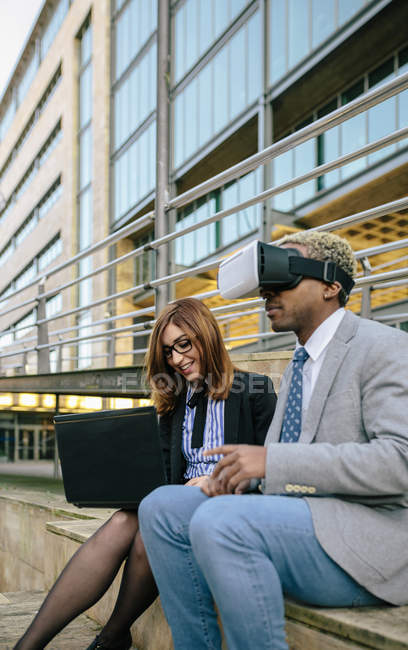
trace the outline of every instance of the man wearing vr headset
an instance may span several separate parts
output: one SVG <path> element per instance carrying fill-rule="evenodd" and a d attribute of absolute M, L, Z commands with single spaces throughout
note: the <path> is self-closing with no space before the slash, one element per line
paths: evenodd
<path fill-rule="evenodd" d="M 283 595 L 308 604 L 333 607 L 395 605 L 408 604 L 408 554 L 406 545 L 408 525 L 408 381 L 407 377 L 408 337 L 404 332 L 359 317 L 343 309 L 354 281 L 355 260 L 347 241 L 327 233 L 304 232 L 286 237 L 278 247 L 258 245 L 256 259 L 260 290 L 266 302 L 266 311 L 275 331 L 295 331 L 298 341 L 294 357 L 283 376 L 275 414 L 263 449 L 248 445 L 225 445 L 211 452 L 224 454 L 205 488 L 184 490 L 182 486 L 164 486 L 145 498 L 139 511 L 142 534 L 177 650 L 222 647 L 213 600 L 217 603 L 229 650 L 263 649 L 286 650 Z M 238 271 L 231 274 L 231 285 L 239 286 Z M 251 265 L 239 263 L 251 276 Z M 245 494 L 250 484 L 257 494 Z"/>

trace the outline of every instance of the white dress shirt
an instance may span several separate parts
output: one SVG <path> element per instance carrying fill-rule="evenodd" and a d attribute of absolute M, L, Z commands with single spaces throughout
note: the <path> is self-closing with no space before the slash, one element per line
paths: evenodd
<path fill-rule="evenodd" d="M 345 308 L 339 308 L 325 320 L 321 324 L 313 333 L 307 341 L 304 347 L 310 356 L 305 363 L 303 369 L 302 413 L 306 411 L 310 402 L 310 399 L 327 350 L 327 346 L 333 337 L 345 313 Z M 295 347 L 301 347 L 298 341 Z"/>

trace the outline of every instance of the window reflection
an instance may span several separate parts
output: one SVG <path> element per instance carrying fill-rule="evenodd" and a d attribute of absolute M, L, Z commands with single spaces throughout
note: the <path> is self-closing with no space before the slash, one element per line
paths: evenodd
<path fill-rule="evenodd" d="M 176 239 L 174 243 L 174 256 L 176 263 L 181 266 L 189 266 L 198 263 L 214 253 L 221 247 L 227 246 L 259 228 L 261 209 L 259 205 L 254 205 L 224 218 L 218 223 L 210 224 Z M 218 211 L 232 207 L 241 202 L 254 196 L 260 192 L 260 183 L 261 175 L 259 169 L 233 182 L 179 211 L 175 230 L 179 231 L 191 225 L 199 223 Z"/>
<path fill-rule="evenodd" d="M 302 0 L 288 0 L 289 32 L 289 68 L 294 67 L 299 61 L 305 57 L 309 49 L 309 3 Z"/>
<path fill-rule="evenodd" d="M 174 70 L 173 75 L 176 84 L 207 50 L 248 4 L 250 0 L 187 0 L 177 6 L 174 19 L 175 51 Z"/>
<path fill-rule="evenodd" d="M 308 141 L 275 158 L 273 164 L 275 187 L 322 164 L 333 161 L 341 155 L 351 153 L 369 143 L 377 140 L 408 124 L 408 91 L 404 91 L 396 96 L 390 98 L 318 136 L 315 141 Z M 312 197 L 315 192 L 327 189 L 365 170 L 368 165 L 372 165 L 393 154 L 399 149 L 407 146 L 407 138 L 394 145 L 389 146 L 345 165 L 304 184 L 275 196 L 272 200 L 272 204 L 277 210 L 288 211 Z M 408 48 L 405 48 L 359 80 L 313 114 L 313 119 L 318 119 L 335 110 L 340 106 L 352 101 L 368 90 L 391 79 L 396 74 L 401 74 L 408 69 Z M 306 123 L 302 123 L 296 128 L 302 128 Z"/>
<path fill-rule="evenodd" d="M 274 84 L 292 69 L 303 59 L 310 54 L 333 34 L 346 22 L 351 19 L 367 4 L 369 0 L 270 0 L 269 8 L 270 24 L 269 23 L 270 38 L 269 55 L 270 83 Z"/>
<path fill-rule="evenodd" d="M 311 22 L 312 30 L 312 48 L 316 48 L 321 43 L 335 30 L 335 4 L 334 0 L 312 0 L 312 18 Z"/>
<path fill-rule="evenodd" d="M 127 212 L 138 202 L 146 196 L 153 190 L 155 182 L 155 163 L 156 159 L 155 144 L 155 132 L 156 124 L 154 120 L 139 136 L 136 140 L 129 145 L 114 162 L 114 219 L 117 220 Z"/>
<path fill-rule="evenodd" d="M 200 72 L 174 99 L 174 164 L 176 168 L 220 131 L 258 97 L 261 91 L 260 52 L 260 25 L 259 12 L 255 12 L 251 17 Z"/>

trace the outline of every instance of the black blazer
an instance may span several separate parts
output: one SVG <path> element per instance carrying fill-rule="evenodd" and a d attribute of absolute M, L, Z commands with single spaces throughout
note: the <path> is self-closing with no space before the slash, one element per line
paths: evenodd
<path fill-rule="evenodd" d="M 233 383 L 229 396 L 225 402 L 224 421 L 224 444 L 254 444 L 263 445 L 275 408 L 277 398 L 270 378 L 259 374 L 240 371 L 235 371 Z M 169 483 L 185 483 L 184 476 L 186 468 L 186 461 L 182 452 L 182 428 L 185 410 L 186 393 L 183 392 L 178 399 L 175 409 L 170 413 L 160 417 L 160 433 L 163 453 L 167 476 Z"/>

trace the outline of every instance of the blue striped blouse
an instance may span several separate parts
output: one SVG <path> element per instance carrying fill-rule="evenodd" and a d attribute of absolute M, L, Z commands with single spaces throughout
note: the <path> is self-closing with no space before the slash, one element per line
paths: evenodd
<path fill-rule="evenodd" d="M 193 391 L 191 387 L 188 387 L 186 398 L 186 405 L 183 426 L 182 451 L 187 463 L 186 471 L 184 477 L 186 480 L 203 475 L 210 475 L 221 456 L 217 455 L 206 457 L 203 456 L 203 450 L 211 449 L 224 443 L 224 400 L 212 400 L 209 396 L 203 438 L 203 447 L 197 448 L 191 448 L 192 436 L 196 407 L 190 408 L 187 403 L 191 398 Z"/>

